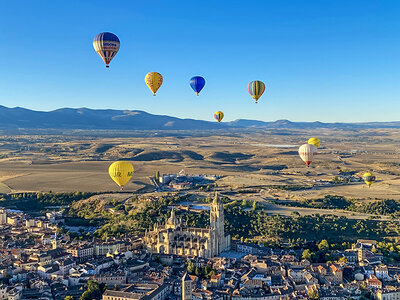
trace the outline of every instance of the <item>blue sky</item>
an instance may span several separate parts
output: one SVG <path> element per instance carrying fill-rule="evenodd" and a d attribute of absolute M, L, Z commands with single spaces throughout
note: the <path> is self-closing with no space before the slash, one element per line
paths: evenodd
<path fill-rule="evenodd" d="M 271 1 L 267 0 L 251 1 L 189 1 L 163 0 L 141 1 L 126 0 L 114 1 L 2 1 L 1 40 L 0 54 L 2 58 L 0 68 L 0 104 L 11 107 L 19 106 L 39 110 L 50 110 L 62 107 L 78 107 L 146 110 L 151 113 L 210 120 L 215 110 L 223 110 L 226 121 L 240 118 L 266 120 L 289 119 L 295 121 L 383 121 L 400 120 L 400 17 L 400 1 L 337 0 L 333 1 Z M 121 40 L 120 51 L 107 69 L 92 47 L 93 36 L 103 31 L 114 32 Z M 144 74 L 151 71 L 161 72 L 165 82 L 154 98 L 144 82 Z M 268 88 L 256 106 L 245 88 L 251 80 L 263 80 Z M 194 74 L 206 77 L 206 86 L 198 98 L 189 86 L 189 80 Z"/>

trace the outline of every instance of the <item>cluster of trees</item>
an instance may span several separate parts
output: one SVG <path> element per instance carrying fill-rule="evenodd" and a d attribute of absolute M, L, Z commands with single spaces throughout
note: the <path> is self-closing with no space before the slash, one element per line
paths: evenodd
<path fill-rule="evenodd" d="M 70 215 L 92 220 L 96 220 L 101 223 L 101 227 L 95 231 L 95 235 L 103 239 L 107 239 L 107 237 L 123 235 L 127 233 L 137 233 L 142 232 L 147 229 L 152 228 L 155 223 L 167 220 L 170 215 L 170 210 L 168 206 L 183 200 L 183 198 L 178 196 L 171 197 L 167 196 L 157 200 L 149 201 L 145 201 L 139 204 L 139 198 L 133 203 L 123 205 L 119 203 L 114 203 L 114 214 L 104 210 L 97 210 L 90 205 L 84 208 L 74 209 L 69 211 Z M 188 221 L 194 223 L 194 221 L 188 218 Z"/>
<path fill-rule="evenodd" d="M 311 186 L 293 185 L 272 185 L 274 186 L 269 186 L 269 188 L 281 190 L 294 191 L 306 190 L 314 188 Z"/>
<path fill-rule="evenodd" d="M 308 242 L 307 247 L 302 253 L 302 259 L 306 259 L 313 263 L 317 263 L 334 262 L 332 261 L 341 262 L 345 262 L 348 260 L 344 257 L 340 256 L 335 256 L 334 252 L 330 251 L 335 249 L 335 246 L 331 247 L 327 240 L 324 239 L 319 242 L 315 243 L 309 243 Z M 345 248 L 345 249 L 349 248 L 347 244 Z"/>
<path fill-rule="evenodd" d="M 102 295 L 106 289 L 106 288 L 105 284 L 99 284 L 98 282 L 89 280 L 87 283 L 87 288 L 83 294 L 81 295 L 80 300 L 100 300 L 102 299 Z"/>
<path fill-rule="evenodd" d="M 360 201 L 348 199 L 342 196 L 332 195 L 327 195 L 320 199 L 308 199 L 304 201 L 294 201 L 283 203 L 278 203 L 281 205 L 293 206 L 298 207 L 318 208 L 329 209 L 342 209 L 356 212 L 372 214 L 379 215 L 390 215 L 394 217 L 400 217 L 400 201 L 387 199 L 388 200 L 381 200 L 367 203 Z"/>
<path fill-rule="evenodd" d="M 187 271 L 189 274 L 198 276 L 201 279 L 210 279 L 211 277 L 212 276 L 217 274 L 217 272 L 209 265 L 202 266 L 198 267 L 195 267 L 193 263 L 190 261 L 189 261 L 186 263 Z"/>
<path fill-rule="evenodd" d="M 327 195 L 323 197 L 325 198 L 319 199 L 309 199 L 302 201 L 294 201 L 283 203 L 278 203 L 282 205 L 300 207 L 314 208 L 333 209 L 349 209 L 352 204 L 353 206 L 353 201 L 349 200 L 342 196 L 332 195 Z"/>
<path fill-rule="evenodd" d="M 349 183 L 352 182 L 351 177 L 334 176 L 332 179 L 332 183 L 337 184 L 345 183 Z"/>
<path fill-rule="evenodd" d="M 389 200 L 383 200 L 360 204 L 356 204 L 352 207 L 350 207 L 350 210 L 354 210 L 360 212 L 379 215 L 392 215 L 396 217 L 398 217 L 400 213 L 400 201 L 396 200 L 391 200 L 387 199 Z"/>
<path fill-rule="evenodd" d="M 376 238 L 380 239 L 386 236 L 396 236 L 400 234 L 400 225 L 395 222 L 390 221 L 360 220 L 348 219 L 343 216 L 339 217 L 334 215 L 320 215 L 287 217 L 277 215 L 271 216 L 259 211 L 243 210 L 239 207 L 229 207 L 225 212 L 226 230 L 236 237 L 253 238 L 260 237 L 264 239 L 274 239 L 278 240 L 285 239 L 295 239 L 300 238 L 314 240 L 318 240 L 327 239 L 333 241 L 350 240 L 356 238 Z"/>
<path fill-rule="evenodd" d="M 82 192 L 60 193 L 55 193 L 51 192 L 47 193 L 33 192 L 23 192 L 25 193 L 2 194 L 0 196 L 0 205 L 6 207 L 15 207 L 20 210 L 25 211 L 39 211 L 49 206 L 66 206 L 71 204 L 75 201 L 86 199 L 96 194 L 97 193 Z"/>

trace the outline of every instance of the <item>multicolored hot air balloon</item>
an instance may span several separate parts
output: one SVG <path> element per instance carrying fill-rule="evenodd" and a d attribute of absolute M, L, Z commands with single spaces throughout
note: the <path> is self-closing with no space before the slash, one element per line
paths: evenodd
<path fill-rule="evenodd" d="M 203 77 L 199 76 L 195 76 L 190 79 L 190 85 L 194 91 L 195 91 L 197 96 L 198 96 L 200 92 L 203 88 L 205 85 L 205 79 Z"/>
<path fill-rule="evenodd" d="M 221 111 L 217 111 L 214 113 L 214 117 L 218 122 L 219 123 L 221 122 L 224 116 L 224 113 Z"/>
<path fill-rule="evenodd" d="M 163 77 L 160 73 L 154 72 L 149 72 L 145 77 L 145 82 L 146 84 L 153 93 L 153 95 L 154 97 L 156 93 L 158 89 L 159 89 L 163 82 Z"/>
<path fill-rule="evenodd" d="M 369 189 L 371 185 L 375 182 L 376 178 L 372 173 L 368 172 L 363 174 L 363 178 L 364 182 L 368 185 Z"/>
<path fill-rule="evenodd" d="M 134 171 L 132 164 L 126 161 L 116 161 L 110 165 L 108 170 L 110 176 L 121 188 L 123 191 L 123 187 L 128 183 L 132 176 Z"/>
<path fill-rule="evenodd" d="M 318 148 L 319 148 L 320 144 L 320 140 L 316 137 L 313 137 L 308 140 L 308 144 L 311 144 Z"/>
<path fill-rule="evenodd" d="M 257 104 L 258 99 L 261 97 L 265 90 L 265 84 L 261 81 L 260 81 L 256 80 L 258 81 L 253 81 L 248 84 L 248 88 L 247 88 L 249 93 L 255 101 Z"/>
<path fill-rule="evenodd" d="M 114 57 L 117 53 L 120 47 L 120 41 L 118 37 L 114 34 L 109 32 L 104 32 L 95 36 L 95 37 L 93 41 L 93 46 L 95 50 L 103 60 L 106 65 L 106 68 L 109 68 L 109 64 Z"/>
<path fill-rule="evenodd" d="M 314 154 L 317 152 L 317 148 L 314 145 L 310 144 L 304 144 L 300 146 L 298 152 L 300 157 L 305 163 L 308 167 L 310 165 L 313 159 Z"/>

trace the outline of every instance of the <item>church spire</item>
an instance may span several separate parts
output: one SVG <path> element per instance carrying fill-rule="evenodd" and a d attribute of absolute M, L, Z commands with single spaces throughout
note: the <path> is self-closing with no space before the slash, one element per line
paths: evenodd
<path fill-rule="evenodd" d="M 221 201 L 219 201 L 219 197 L 218 192 L 215 192 L 215 195 L 213 200 L 213 204 L 217 204 Z"/>
<path fill-rule="evenodd" d="M 166 225 L 167 228 L 176 228 L 179 224 L 179 222 L 175 214 L 175 209 L 176 208 L 172 207 L 171 214 L 170 218 L 167 220 Z"/>

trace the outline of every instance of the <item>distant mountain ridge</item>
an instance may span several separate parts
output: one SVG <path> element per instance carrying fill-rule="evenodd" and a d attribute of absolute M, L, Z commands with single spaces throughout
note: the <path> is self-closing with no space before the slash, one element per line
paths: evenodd
<path fill-rule="evenodd" d="M 143 111 L 135 110 L 90 109 L 86 108 L 63 108 L 47 112 L 31 110 L 19 107 L 11 108 L 0 106 L 0 129 L 16 129 L 20 128 L 31 129 L 61 129 L 110 130 L 200 130 L 217 129 L 240 128 L 291 129 L 315 129 L 319 128 L 336 129 L 356 129 L 379 128 L 400 128 L 400 121 L 386 122 L 346 123 L 299 122 L 293 122 L 286 120 L 279 120 L 272 122 L 268 122 L 253 120 L 239 119 L 234 121 L 219 123 L 215 122 L 191 119 L 182 119 L 174 117 L 162 115 L 154 115 Z"/>

